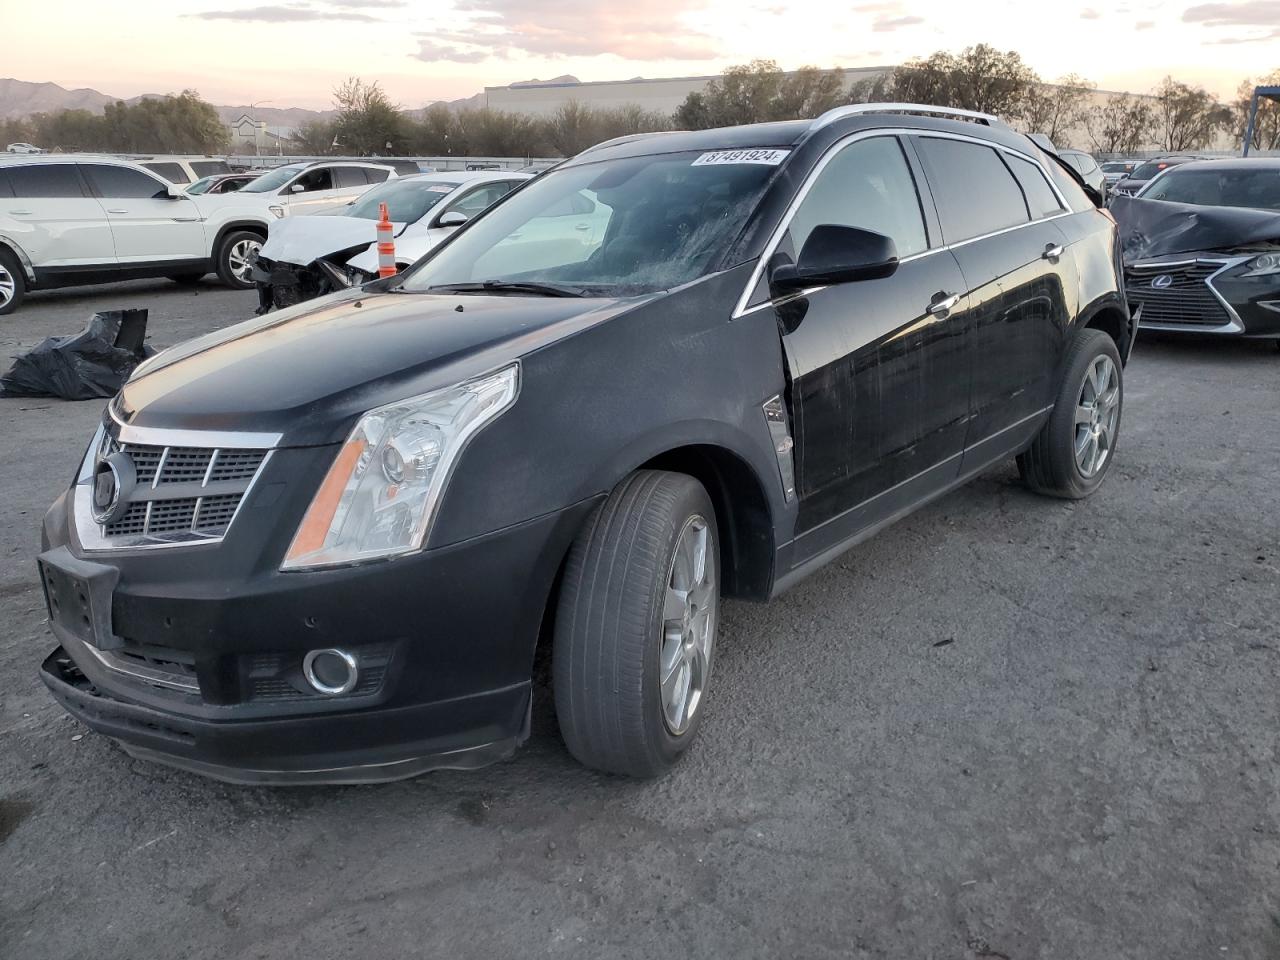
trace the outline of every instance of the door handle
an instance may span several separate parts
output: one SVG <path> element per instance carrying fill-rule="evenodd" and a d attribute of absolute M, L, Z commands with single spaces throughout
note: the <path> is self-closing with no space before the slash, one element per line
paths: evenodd
<path fill-rule="evenodd" d="M 574 229 L 583 232 L 591 230 L 590 224 L 584 223 L 579 224 L 575 225 Z"/>
<path fill-rule="evenodd" d="M 15 209 L 7 211 L 12 215 L 27 216 L 31 215 L 31 211 L 24 209 Z"/>
<path fill-rule="evenodd" d="M 107 211 L 110 214 L 127 214 L 129 210 L 121 208 L 108 208 Z"/>
<path fill-rule="evenodd" d="M 960 295 L 956 294 L 947 295 L 943 293 L 938 293 L 928 306 L 927 311 L 928 314 L 939 318 L 945 318 L 961 299 Z"/>
<path fill-rule="evenodd" d="M 1046 246 L 1041 258 L 1051 261 L 1054 261 L 1060 258 L 1064 252 L 1064 246 L 1055 244 L 1050 244 Z"/>

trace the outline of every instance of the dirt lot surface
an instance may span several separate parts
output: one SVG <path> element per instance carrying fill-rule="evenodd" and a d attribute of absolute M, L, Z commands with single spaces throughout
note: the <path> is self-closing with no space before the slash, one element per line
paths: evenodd
<path fill-rule="evenodd" d="M 227 786 L 138 761 L 66 717 L 37 679 L 37 665 L 53 646 L 34 570 L 42 512 L 66 484 L 101 412 L 101 402 L 0 399 L 0 951 L 5 960 L 92 958 L 562 957 L 995 958 L 1274 958 L 1280 955 L 1280 355 L 1268 344 L 1142 339 L 1130 367 L 1118 462 L 1098 496 L 1074 505 L 1035 497 L 1019 486 L 1013 465 L 999 468 L 858 548 L 769 606 L 729 604 L 701 741 L 666 780 L 640 784 L 596 775 L 576 766 L 559 741 L 545 686 L 539 690 L 532 741 L 511 761 L 473 773 L 441 773 L 382 787 L 260 789 Z M 255 298 L 206 283 L 193 291 L 160 281 L 37 295 L 15 316 L 0 319 L 0 357 L 79 327 L 95 308 L 149 306 L 153 343 L 167 345 L 248 316 Z"/>

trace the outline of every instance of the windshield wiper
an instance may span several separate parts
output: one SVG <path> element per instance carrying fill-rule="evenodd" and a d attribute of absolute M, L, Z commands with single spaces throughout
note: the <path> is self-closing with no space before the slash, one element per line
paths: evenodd
<path fill-rule="evenodd" d="M 582 288 L 566 285 L 528 281 L 484 281 L 438 285 L 427 288 L 429 292 L 455 293 L 510 293 L 554 297 L 582 297 L 586 295 Z"/>

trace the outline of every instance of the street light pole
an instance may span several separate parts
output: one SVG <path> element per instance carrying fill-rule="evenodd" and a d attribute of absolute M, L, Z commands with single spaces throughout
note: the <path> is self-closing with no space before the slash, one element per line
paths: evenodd
<path fill-rule="evenodd" d="M 261 156 L 261 134 L 264 124 L 255 117 L 252 117 L 255 133 L 254 139 L 255 153 L 255 157 Z M 250 110 L 254 112 L 259 105 L 274 102 L 270 99 L 265 99 L 250 104 Z"/>

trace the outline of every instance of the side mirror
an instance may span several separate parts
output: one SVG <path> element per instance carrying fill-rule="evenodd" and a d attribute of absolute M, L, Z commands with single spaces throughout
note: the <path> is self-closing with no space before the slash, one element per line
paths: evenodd
<path fill-rule="evenodd" d="M 304 185 L 295 183 L 288 188 L 291 193 L 299 193 L 304 192 L 305 189 Z"/>
<path fill-rule="evenodd" d="M 468 222 L 470 218 L 466 215 L 457 211 L 450 211 L 441 215 L 436 224 L 441 227 L 453 227 L 460 226 Z"/>
<path fill-rule="evenodd" d="M 771 286 L 783 290 L 793 290 L 888 277 L 896 271 L 899 263 L 895 244 L 891 238 L 876 232 L 848 226 L 825 224 L 814 228 L 805 242 L 796 263 L 780 265 L 773 270 L 770 278 Z"/>
<path fill-rule="evenodd" d="M 176 185 L 171 184 L 166 187 L 165 195 L 167 199 L 176 200 L 185 198 L 187 195 L 183 189 Z"/>

